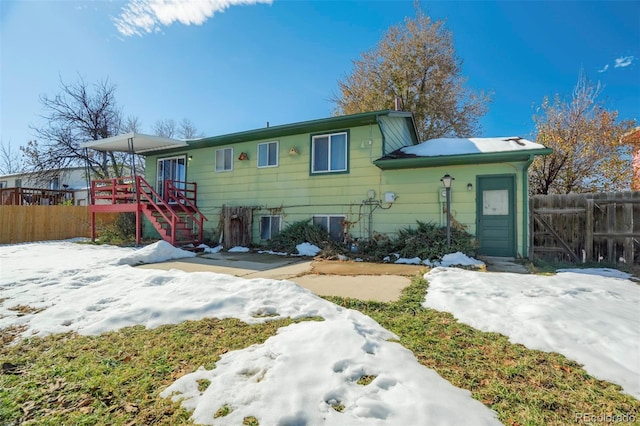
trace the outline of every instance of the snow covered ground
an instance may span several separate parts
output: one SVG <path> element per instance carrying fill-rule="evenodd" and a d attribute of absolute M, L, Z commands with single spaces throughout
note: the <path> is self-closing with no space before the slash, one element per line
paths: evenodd
<path fill-rule="evenodd" d="M 27 327 L 25 336 L 75 331 L 86 335 L 138 324 L 150 327 L 206 317 L 234 317 L 253 324 L 272 318 L 322 316 L 326 321 L 300 323 L 283 328 L 263 344 L 224 354 L 213 371 L 199 370 L 177 380 L 160 395 L 181 397 L 198 423 L 239 424 L 244 416 L 255 415 L 262 424 L 294 423 L 321 424 L 499 424 L 493 412 L 416 361 L 411 352 L 387 340 L 395 336 L 359 312 L 343 309 L 314 295 L 292 282 L 263 279 L 248 280 L 223 274 L 141 269 L 129 265 L 193 256 L 162 242 L 140 249 L 75 244 L 67 241 L 0 246 L 0 300 L 0 328 L 21 324 Z M 627 392 L 640 399 L 640 317 L 640 286 L 626 279 L 566 272 L 551 277 L 484 273 L 438 267 L 425 276 L 431 282 L 425 304 L 449 312 L 478 329 L 498 331 L 531 348 L 557 351 L 583 364 L 592 375 L 621 384 Z M 10 308 L 19 304 L 46 309 L 22 316 Z M 230 415 L 213 420 L 213 414 L 225 403 L 234 408 Z M 370 385 L 360 386 L 355 381 L 363 374 L 378 376 Z M 212 382 L 205 392 L 198 391 L 198 380 L 204 377 Z M 340 414 L 330 406 L 341 403 L 346 409 Z"/>
<path fill-rule="evenodd" d="M 500 424 L 494 412 L 472 398 L 470 392 L 455 387 L 431 370 L 420 365 L 409 350 L 387 340 L 396 337 L 368 317 L 356 311 L 341 308 L 316 296 L 292 282 L 261 279 L 248 280 L 223 274 L 142 269 L 129 266 L 144 261 L 154 262 L 194 255 L 161 242 L 138 250 L 105 246 L 79 245 L 68 241 L 0 246 L 0 299 L 0 328 L 21 324 L 26 326 L 25 336 L 74 331 L 84 334 L 96 334 L 136 324 L 152 327 L 207 317 L 235 317 L 250 323 L 263 322 L 265 318 L 323 316 L 323 322 L 304 322 L 285 327 L 262 344 L 225 354 L 211 371 L 200 370 L 181 377 L 160 395 L 166 397 L 175 396 L 193 411 L 195 421 L 202 424 L 240 424 L 245 416 L 256 416 L 261 424 L 322 424 L 377 425 L 431 424 L 436 425 L 466 424 L 485 425 Z M 9 309 L 17 304 L 46 309 L 38 313 L 21 316 Z M 234 409 L 229 415 L 215 419 L 213 415 L 225 403 Z M 208 378 L 212 383 L 204 393 L 197 390 L 200 378 Z M 368 386 L 356 383 L 363 374 L 377 376 Z M 333 404 L 345 406 L 342 414 L 331 408 Z"/>
<path fill-rule="evenodd" d="M 551 276 L 477 272 L 451 268 L 435 268 L 425 275 L 429 286 L 424 306 L 451 313 L 459 320 L 479 330 L 497 332 L 509 337 L 512 342 L 524 344 L 528 348 L 560 353 L 584 365 L 585 370 L 595 377 L 621 385 L 626 392 L 640 399 L 640 285 L 629 280 L 630 276 L 619 271 L 608 269 L 567 270 Z"/>

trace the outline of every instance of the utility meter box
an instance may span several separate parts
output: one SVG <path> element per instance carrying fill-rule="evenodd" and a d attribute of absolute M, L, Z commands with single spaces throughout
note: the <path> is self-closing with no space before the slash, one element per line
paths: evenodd
<path fill-rule="evenodd" d="M 393 192 L 385 192 L 385 202 L 387 203 L 391 203 L 395 202 L 396 198 L 396 194 Z"/>
<path fill-rule="evenodd" d="M 446 189 L 444 188 L 438 190 L 438 201 L 442 203 L 446 203 Z M 450 195 L 451 197 L 451 192 Z"/>

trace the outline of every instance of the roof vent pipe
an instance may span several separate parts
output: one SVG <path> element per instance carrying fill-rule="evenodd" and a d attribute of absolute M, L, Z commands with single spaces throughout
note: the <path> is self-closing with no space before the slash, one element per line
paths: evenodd
<path fill-rule="evenodd" d="M 400 97 L 396 97 L 394 101 L 394 108 L 396 111 L 400 111 L 401 109 L 401 105 L 402 101 L 401 101 Z"/>

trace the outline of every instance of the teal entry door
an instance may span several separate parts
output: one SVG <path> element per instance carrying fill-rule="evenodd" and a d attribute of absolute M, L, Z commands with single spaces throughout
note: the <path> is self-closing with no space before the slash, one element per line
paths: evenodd
<path fill-rule="evenodd" d="M 477 181 L 476 205 L 477 211 L 476 219 L 477 231 L 476 236 L 479 244 L 478 253 L 482 255 L 505 257 L 516 257 L 516 248 L 515 175 L 496 175 L 494 176 L 478 176 Z"/>

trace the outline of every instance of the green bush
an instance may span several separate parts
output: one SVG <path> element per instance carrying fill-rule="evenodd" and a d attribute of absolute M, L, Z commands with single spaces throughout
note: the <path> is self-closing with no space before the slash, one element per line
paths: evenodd
<path fill-rule="evenodd" d="M 341 255 L 373 262 L 381 262 L 385 257 L 395 253 L 404 258 L 411 258 L 418 257 L 431 260 L 439 259 L 447 253 L 459 251 L 466 254 L 473 252 L 474 248 L 471 235 L 465 231 L 456 227 L 451 227 L 451 246 L 447 249 L 446 238 L 446 228 L 438 226 L 432 223 L 417 222 L 417 228 L 408 227 L 399 230 L 397 237 L 391 238 L 382 234 L 375 233 L 371 239 L 358 241 L 358 249 L 356 253 L 352 253 L 349 245 L 331 240 L 327 232 L 317 225 L 311 224 L 309 220 L 304 220 L 290 225 L 266 243 L 266 249 L 281 252 L 296 253 L 296 245 L 306 242 L 312 243 L 322 249 L 322 257 L 331 258 Z"/>
<path fill-rule="evenodd" d="M 432 260 L 439 259 L 447 253 L 459 251 L 466 254 L 473 251 L 472 235 L 463 230 L 453 227 L 451 229 L 451 247 L 447 249 L 446 238 L 446 228 L 434 224 L 417 221 L 417 227 L 400 229 L 397 236 L 393 238 L 380 234 L 374 234 L 371 239 L 359 242 L 357 256 L 366 261 L 382 261 L 385 257 L 395 253 L 404 258 L 411 258 L 418 257 L 423 260 L 427 259 Z"/>
<path fill-rule="evenodd" d="M 120 244 L 127 243 L 131 243 L 135 241 L 136 231 L 136 218 L 135 213 L 130 212 L 119 213 L 114 223 L 104 226 L 99 233 L 99 241 L 105 243 Z"/>
<path fill-rule="evenodd" d="M 320 248 L 324 248 L 329 244 L 330 238 L 328 233 L 318 225 L 310 223 L 309 219 L 293 223 L 266 242 L 266 248 L 273 251 L 291 253 L 296 253 L 296 245 L 306 242 L 312 243 Z"/>
<path fill-rule="evenodd" d="M 448 249 L 446 242 L 446 227 L 439 227 L 432 223 L 426 223 L 417 221 L 417 229 L 405 228 L 400 230 L 396 239 L 396 249 L 394 251 L 404 258 L 408 258 L 419 257 L 424 260 L 427 259 L 432 260 L 441 258 L 445 254 L 452 252 L 470 253 L 473 249 L 472 236 L 465 231 L 454 227 L 451 228 L 451 244 Z"/>

